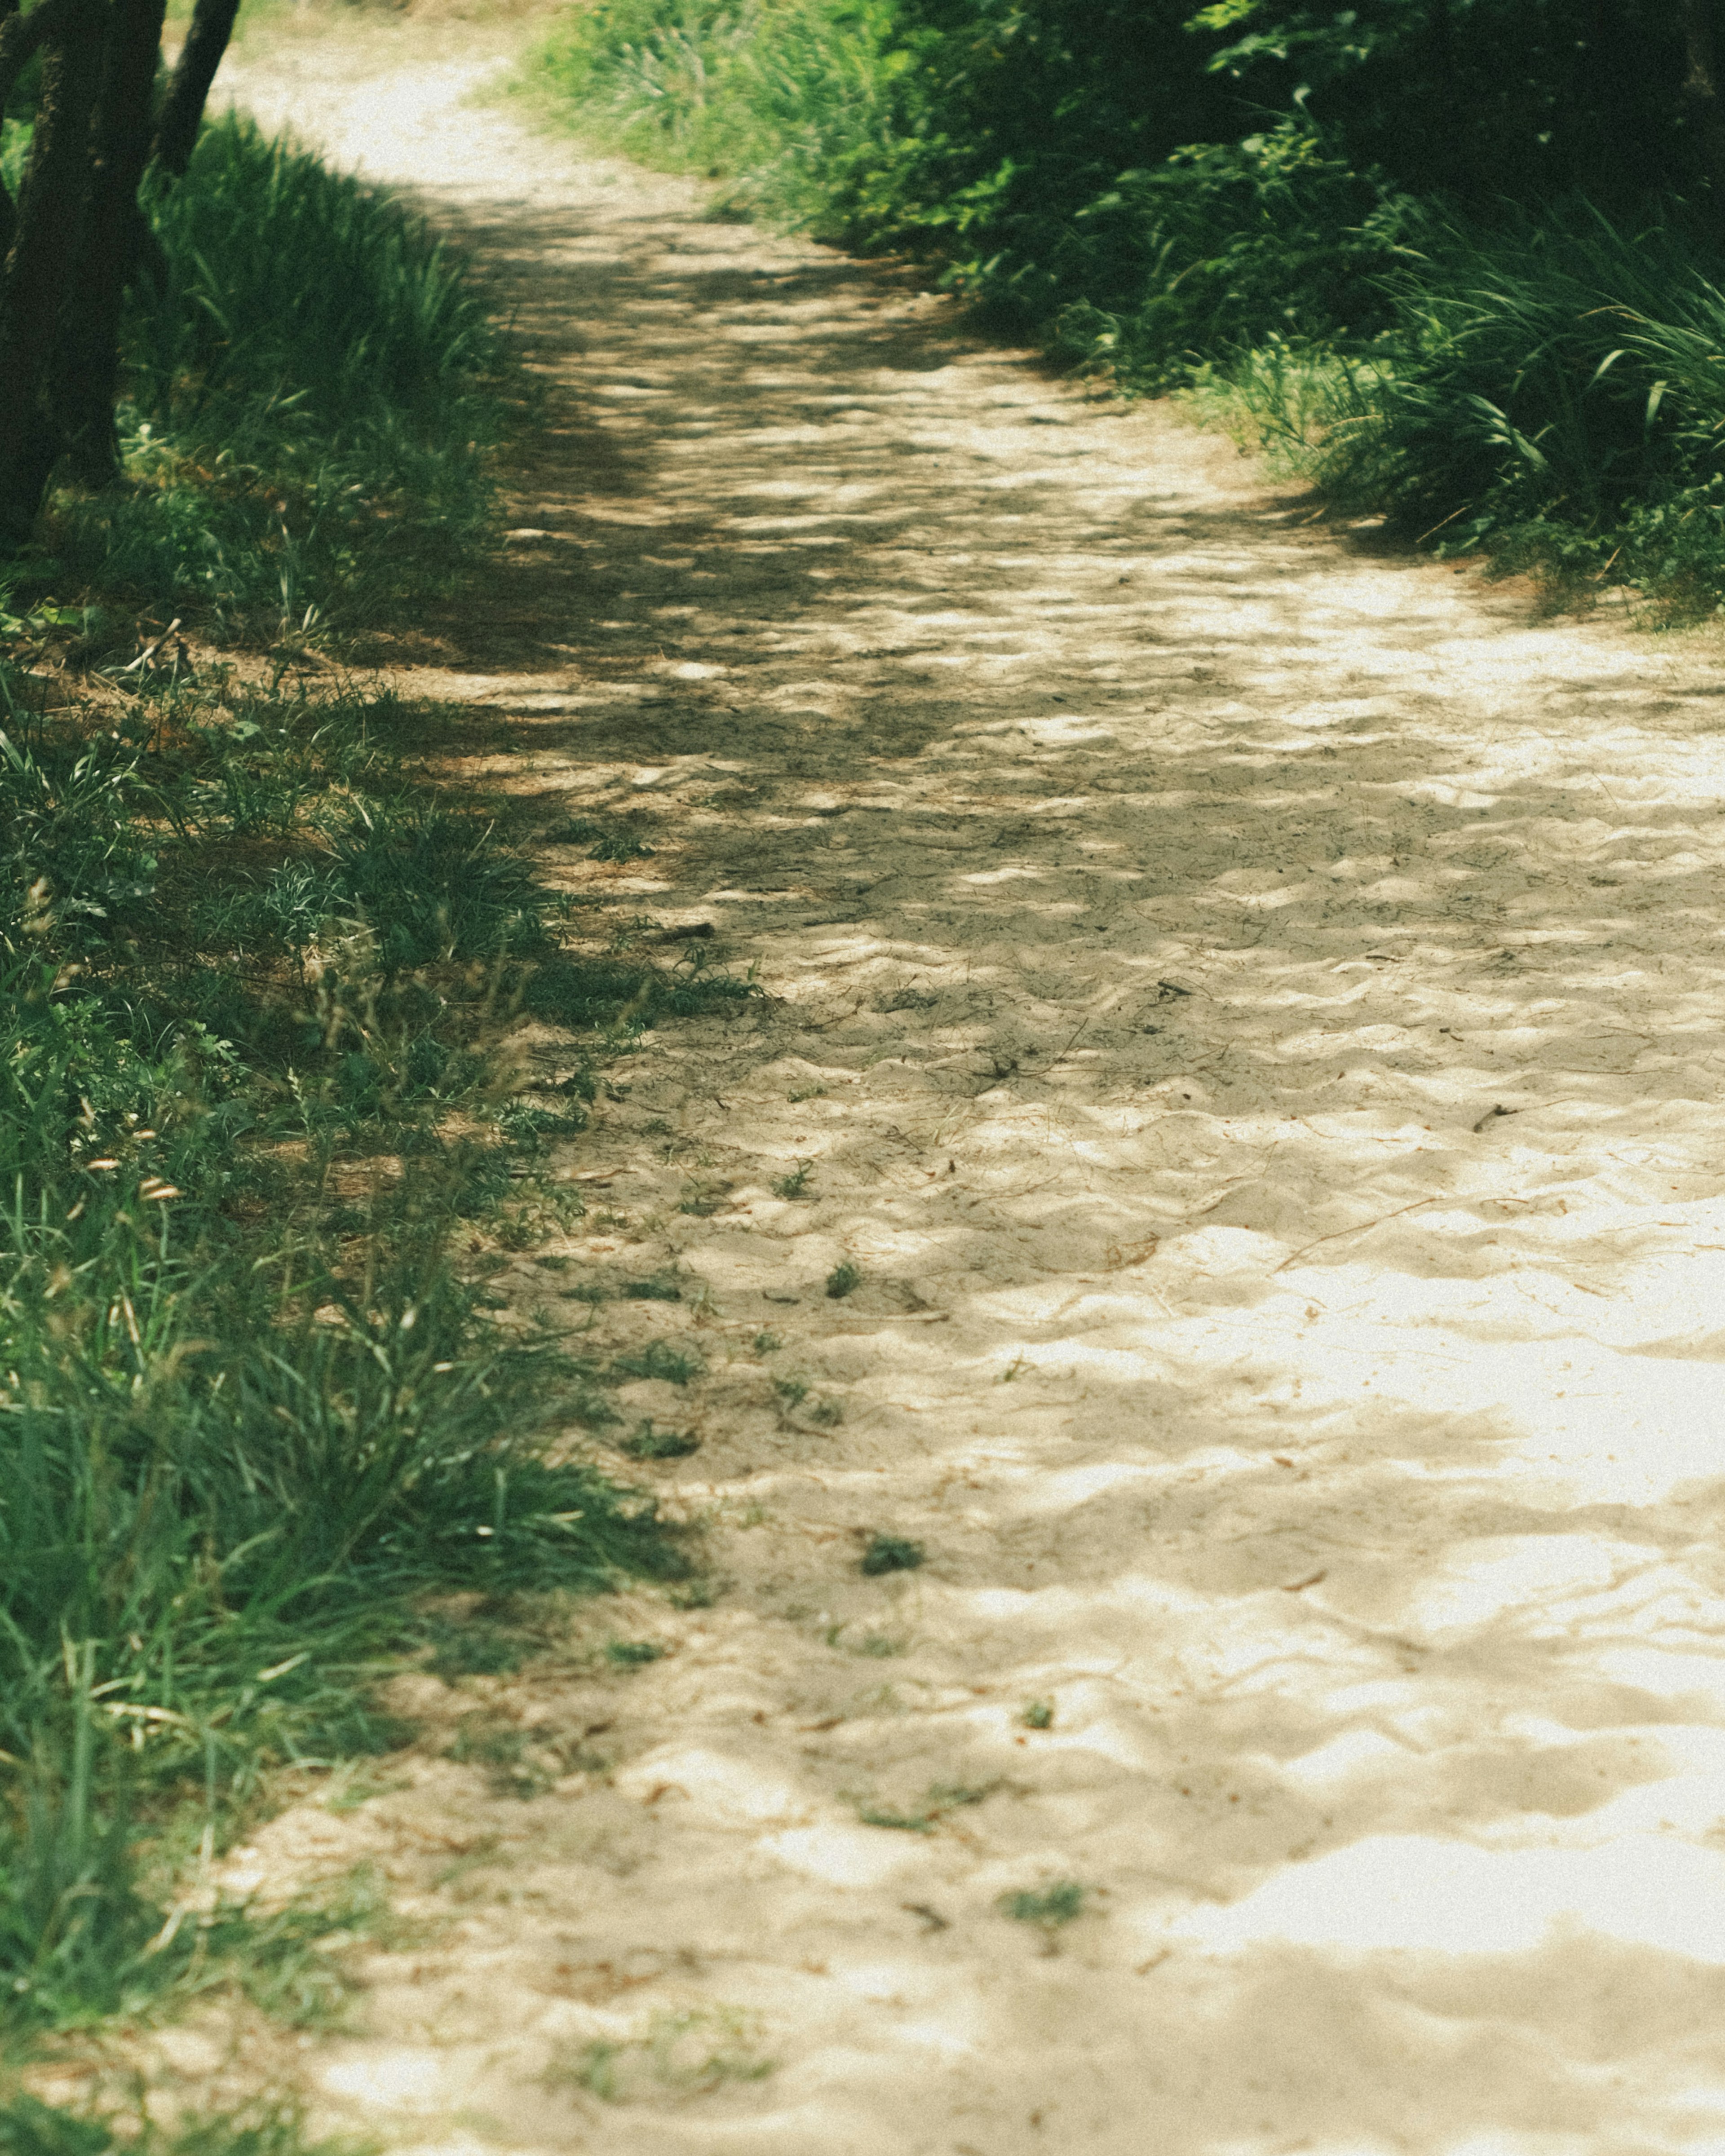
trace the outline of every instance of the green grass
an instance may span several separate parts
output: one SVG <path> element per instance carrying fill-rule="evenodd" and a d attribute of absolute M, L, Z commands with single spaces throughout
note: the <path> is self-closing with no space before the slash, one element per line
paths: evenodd
<path fill-rule="evenodd" d="M 1076 1881 L 1063 1881 L 1040 1890 L 1024 1890 L 1002 1894 L 997 1904 L 1001 1914 L 1013 1921 L 1034 1926 L 1050 1937 L 1055 1931 L 1081 1916 L 1090 1899 L 1090 1892 Z"/>
<path fill-rule="evenodd" d="M 926 1560 L 926 1553 L 921 1544 L 901 1537 L 878 1532 L 871 1536 L 860 1565 L 865 1575 L 872 1577 L 920 1568 Z"/>
<path fill-rule="evenodd" d="M 153 191 L 146 204 L 169 268 L 165 285 L 143 281 L 131 295 L 123 331 L 124 395 L 120 417 L 127 485 L 113 495 L 64 490 L 52 496 L 36 548 L 0 572 L 0 583 L 39 603 L 50 593 L 93 608 L 80 625 L 84 643 L 111 649 L 127 640 L 141 613 L 162 629 L 173 615 L 217 641 L 357 636 L 422 614 L 426 599 L 461 588 L 496 533 L 493 460 L 520 384 L 468 270 L 423 224 L 382 194 L 230 116 L 205 127 L 185 181 Z"/>
<path fill-rule="evenodd" d="M 1337 23 L 1301 30 L 1283 82 L 1265 8 L 1234 45 L 1244 13 L 1034 0 L 1008 9 L 912 0 L 608 0 L 562 17 L 530 64 L 528 84 L 580 130 L 655 164 L 720 177 L 722 202 L 857 246 L 911 254 L 1002 325 L 1132 393 L 1178 392 L 1196 418 L 1220 425 L 1347 516 L 1384 516 L 1407 542 L 1537 572 L 1561 593 L 1628 583 L 1654 602 L 1648 618 L 1690 619 L 1725 610 L 1725 252 L 1706 203 L 1657 192 L 1695 179 L 1681 143 L 1653 152 L 1650 112 L 1620 141 L 1589 100 L 1620 64 L 1580 85 L 1519 10 L 1487 5 L 1467 41 L 1475 100 L 1462 111 L 1421 80 L 1432 54 L 1398 46 L 1388 12 L 1356 51 Z M 1609 189 L 1609 213 L 1573 192 L 1584 174 Z M 1527 100 L 1502 106 L 1502 84 L 1532 69 Z"/>
<path fill-rule="evenodd" d="M 290 2103 L 264 2102 L 245 2111 L 213 2113 L 168 2128 L 155 2123 L 146 2113 L 110 2118 L 56 2109 L 24 2093 L 0 2106 L 0 2149 L 8 2156 L 367 2156 L 369 2145 L 349 2140 L 312 2140 L 307 2137 L 299 2114 Z"/>
<path fill-rule="evenodd" d="M 906 62 L 890 49 L 895 13 L 888 0 L 746 0 L 737 8 L 716 0 L 601 0 L 598 7 L 566 13 L 533 54 L 522 85 L 570 119 L 587 139 L 660 167 L 726 178 L 730 201 L 824 230 L 833 226 L 834 175 L 895 156 L 899 122 L 893 82 Z"/>
<path fill-rule="evenodd" d="M 729 2082 L 752 2083 L 772 2073 L 774 2064 L 757 2050 L 759 2031 L 754 2017 L 727 2006 L 652 2015 L 636 2035 L 620 2041 L 588 2043 L 568 2065 L 553 2068 L 546 2078 L 552 2086 L 572 2083 L 607 2104 L 711 2092 Z"/>
<path fill-rule="evenodd" d="M 221 1958 L 196 1926 L 168 1953 L 146 1849 L 187 1804 L 214 1827 L 277 1761 L 327 1762 L 390 1748 L 404 1732 L 372 1703 L 378 1676 L 423 1643 L 443 1673 L 505 1667 L 521 1644 L 507 1629 L 421 1616 L 425 1598 L 600 1591 L 624 1578 L 681 1578 L 688 1562 L 645 1498 L 547 1450 L 564 1417 L 613 1417 L 598 1374 L 531 1333 L 500 1332 L 455 1252 L 477 1233 L 516 1248 L 561 1229 L 567 1194 L 539 1178 L 543 1148 L 579 1127 L 587 1075 L 553 1111 L 522 1099 L 510 1041 L 525 1012 L 549 1005 L 584 1015 L 592 1055 L 614 1052 L 670 1001 L 733 993 L 726 977 L 662 972 L 611 947 L 569 949 L 567 922 L 488 814 L 446 800 L 413 744 L 438 745 L 434 719 L 386 696 L 312 699 L 135 677 L 129 699 L 41 716 L 38 679 L 0 670 L 11 726 L 0 741 L 0 2035 L 87 2022 L 184 1987 L 187 1953 Z M 640 1373 L 689 1381 L 699 1359 L 659 1342 L 634 1358 Z"/>

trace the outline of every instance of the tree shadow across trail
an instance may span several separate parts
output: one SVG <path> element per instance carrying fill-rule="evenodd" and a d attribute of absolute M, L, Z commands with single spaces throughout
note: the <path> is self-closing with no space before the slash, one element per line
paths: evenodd
<path fill-rule="evenodd" d="M 598 1279 L 673 1278 L 706 1373 L 676 1392 L 700 1449 L 651 1468 L 710 1512 L 726 1606 L 664 1619 L 676 1648 L 592 1712 L 618 1749 L 613 1781 L 509 1826 L 513 1898 L 473 1908 L 460 1953 L 486 1957 L 465 2114 L 647 2156 L 676 2147 L 1204 2156 L 1635 2156 L 1712 2146 L 1725 2130 L 1725 1573 L 1716 1530 L 1725 1489 L 1725 1214 L 1716 1150 L 1725 751 L 1707 654 L 1518 619 L 1507 594 L 1312 531 L 1222 446 L 973 340 L 899 268 L 700 218 L 691 190 L 498 135 L 496 172 L 459 205 L 546 388 L 495 592 L 448 631 L 470 669 L 443 688 L 511 715 L 517 745 L 496 780 L 547 834 L 547 872 L 630 933 L 705 929 L 768 993 L 647 1041 L 582 1147 L 607 1204 L 553 1255 Z M 769 2023 L 778 2074 L 598 2120 L 547 2094 L 552 1997 L 578 2037 L 614 2041 L 555 1974 L 655 1956 L 642 2011 L 687 2012 L 691 1969 Z M 377 2037 L 439 2025 L 424 1953 Z M 612 818 L 653 851 L 599 860 L 555 834 Z M 914 1541 L 926 1563 L 875 1578 L 859 1561 L 870 1533 Z"/>

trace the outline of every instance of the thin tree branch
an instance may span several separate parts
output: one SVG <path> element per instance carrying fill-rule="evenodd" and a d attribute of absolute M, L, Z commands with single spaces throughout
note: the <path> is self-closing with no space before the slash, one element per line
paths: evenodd
<path fill-rule="evenodd" d="M 173 72 L 157 129 L 152 155 L 166 171 L 177 177 L 184 176 L 195 146 L 208 96 L 231 34 L 240 0 L 197 0 L 192 22 Z"/>

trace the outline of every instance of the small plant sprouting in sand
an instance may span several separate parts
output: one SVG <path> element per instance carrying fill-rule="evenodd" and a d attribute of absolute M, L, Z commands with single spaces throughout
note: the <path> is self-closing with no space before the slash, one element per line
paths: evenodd
<path fill-rule="evenodd" d="M 678 1385 L 685 1385 L 704 1373 L 705 1366 L 699 1356 L 677 1348 L 661 1339 L 655 1339 L 639 1349 L 616 1357 L 611 1368 L 614 1377 L 662 1380 Z"/>
<path fill-rule="evenodd" d="M 773 1378 L 773 1387 L 775 1396 L 786 1410 L 794 1410 L 808 1397 L 809 1388 L 806 1381 L 793 1376 L 784 1375 Z"/>
<path fill-rule="evenodd" d="M 665 1271 L 639 1281 L 628 1281 L 622 1284 L 619 1291 L 624 1299 L 675 1302 L 682 1300 L 681 1286 L 675 1273 Z"/>
<path fill-rule="evenodd" d="M 911 1810 L 902 1811 L 865 1801 L 858 1803 L 858 1817 L 860 1823 L 889 1830 L 929 1833 L 948 1812 L 983 1803 L 999 1784 L 993 1782 L 980 1785 L 935 1784 L 929 1786 L 920 1803 Z"/>
<path fill-rule="evenodd" d="M 617 2041 L 590 2042 L 568 2066 L 553 2070 L 547 2077 L 552 2084 L 572 2082 L 606 2103 L 619 2103 L 669 2092 L 686 2096 L 709 2092 L 729 2082 L 757 2082 L 773 2071 L 774 2064 L 757 2050 L 759 2027 L 754 2017 L 731 2006 L 655 2014 L 639 2035 Z"/>
<path fill-rule="evenodd" d="M 784 1344 L 780 1337 L 769 1330 L 762 1330 L 756 1335 L 752 1345 L 754 1353 L 763 1356 L 778 1352 Z"/>
<path fill-rule="evenodd" d="M 655 1430 L 649 1418 L 643 1421 L 634 1434 L 620 1441 L 619 1449 L 631 1458 L 639 1460 L 676 1459 L 689 1456 L 699 1450 L 700 1440 L 691 1432 Z"/>
<path fill-rule="evenodd" d="M 877 1532 L 871 1537 L 860 1564 L 864 1575 L 873 1577 L 891 1573 L 914 1569 L 924 1564 L 926 1554 L 922 1544 L 903 1537 Z"/>
<path fill-rule="evenodd" d="M 799 1159 L 793 1170 L 780 1177 L 773 1179 L 769 1186 L 773 1195 L 786 1201 L 798 1200 L 804 1196 L 814 1174 L 815 1163 L 811 1159 Z"/>
<path fill-rule="evenodd" d="M 1055 1719 L 1055 1705 L 1051 1700 L 1040 1697 L 1025 1702 L 1018 1717 L 1025 1729 L 1045 1731 L 1052 1727 Z"/>
<path fill-rule="evenodd" d="M 833 1269 L 827 1277 L 824 1286 L 825 1295 L 831 1299 L 841 1299 L 851 1294 L 861 1283 L 863 1276 L 860 1268 L 850 1259 L 845 1259 Z"/>
<path fill-rule="evenodd" d="M 1000 1913 L 1009 1919 L 1037 1928 L 1045 1936 L 1047 1951 L 1054 1952 L 1057 1932 L 1084 1913 L 1090 1892 L 1078 1882 L 1062 1880 L 1042 1890 L 1022 1890 L 1001 1895 L 996 1905 Z"/>
<path fill-rule="evenodd" d="M 664 1658 L 667 1651 L 664 1645 L 657 1641 L 613 1640 L 604 1647 L 605 1658 L 612 1666 L 624 1668 L 644 1666 Z"/>

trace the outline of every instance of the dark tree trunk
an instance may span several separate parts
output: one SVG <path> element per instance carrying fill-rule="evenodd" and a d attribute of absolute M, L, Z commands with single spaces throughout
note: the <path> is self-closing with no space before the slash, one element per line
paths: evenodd
<path fill-rule="evenodd" d="M 47 35 L 52 34 L 69 17 L 69 0 L 47 0 L 27 18 L 18 13 L 18 0 L 0 0 L 0 112 L 3 110 L 21 74 Z M 15 208 L 3 182 L 0 180 L 0 262 L 8 254 L 16 234 Z"/>
<path fill-rule="evenodd" d="M 157 130 L 154 153 L 166 171 L 177 177 L 184 176 L 195 146 L 208 96 L 232 31 L 240 0 L 197 0 L 192 23 L 175 68 Z"/>
<path fill-rule="evenodd" d="M 1716 212 L 1725 213 L 1725 108 L 1721 108 L 1712 0 L 1681 0 L 1681 18 L 1686 71 L 1681 95 L 1695 143 L 1697 162 L 1713 190 Z"/>
<path fill-rule="evenodd" d="M 61 434 L 78 479 L 92 486 L 111 485 L 120 476 L 120 463 L 114 412 L 119 377 L 119 341 L 125 292 L 152 240 L 137 203 L 138 189 L 150 155 L 153 90 L 166 0 L 111 0 L 110 31 L 90 142 L 90 191 L 83 250 L 52 368 L 52 393 Z"/>
<path fill-rule="evenodd" d="M 105 13 L 98 0 L 69 0 L 52 24 L 37 34 L 44 47 L 44 65 L 30 156 L 20 191 L 11 241 L 0 278 L 0 536 L 16 544 L 28 536 L 44 484 L 61 443 L 45 392 L 47 366 L 60 332 L 85 236 L 90 192 L 90 135 L 103 67 Z M 45 8 L 0 25 L 0 33 L 37 23 Z"/>

